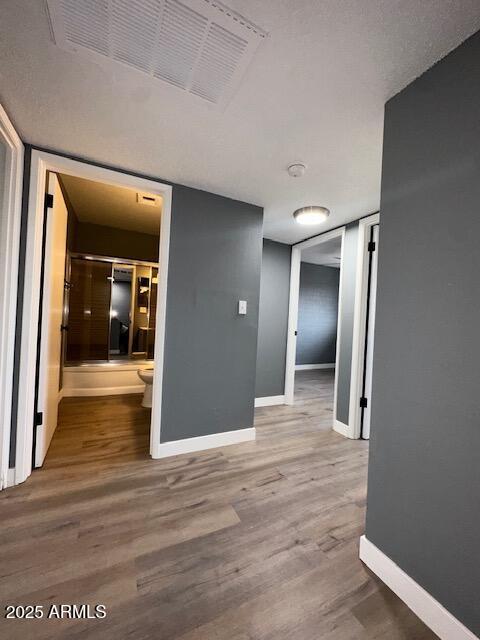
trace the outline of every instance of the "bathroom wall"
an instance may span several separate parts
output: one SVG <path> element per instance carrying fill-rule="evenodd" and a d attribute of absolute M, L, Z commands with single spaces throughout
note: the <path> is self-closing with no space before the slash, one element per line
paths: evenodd
<path fill-rule="evenodd" d="M 102 256 L 107 256 L 151 262 L 158 262 L 159 244 L 159 236 L 94 224 L 77 221 L 76 229 L 73 235 L 72 251 Z"/>
<path fill-rule="evenodd" d="M 159 242 L 159 235 L 155 235 L 103 225 L 80 221 L 77 216 L 69 198 L 67 189 L 62 181 L 63 176 L 59 175 L 59 181 L 68 211 L 67 247 L 70 252 L 74 252 L 152 262 L 158 262 Z"/>

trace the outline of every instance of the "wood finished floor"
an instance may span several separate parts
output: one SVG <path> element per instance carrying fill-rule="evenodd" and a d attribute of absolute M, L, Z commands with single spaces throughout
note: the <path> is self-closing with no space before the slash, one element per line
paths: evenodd
<path fill-rule="evenodd" d="M 367 443 L 345 439 L 331 431 L 333 378 L 329 371 L 305 371 L 297 376 L 297 404 L 256 410 L 257 441 L 158 461 L 148 459 L 148 411 L 140 407 L 139 396 L 63 399 L 59 425 L 44 466 L 23 485 L 1 492 L 0 587 L 2 604 L 41 604 L 47 609 L 51 603 L 106 604 L 108 616 L 103 620 L 0 620 L 1 639 L 204 640 L 431 640 L 436 638 L 358 559 L 358 538 L 363 533 L 366 490 Z"/>

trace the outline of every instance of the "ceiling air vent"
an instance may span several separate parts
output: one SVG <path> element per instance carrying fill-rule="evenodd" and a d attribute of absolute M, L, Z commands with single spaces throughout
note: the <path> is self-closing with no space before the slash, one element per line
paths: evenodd
<path fill-rule="evenodd" d="M 246 19 L 219 2 L 212 0 L 114 0 L 47 0 L 53 35 L 59 47 L 103 61 L 110 60 L 140 71 L 213 104 L 224 105 L 237 87 L 260 42 L 266 37 L 266 33 Z"/>

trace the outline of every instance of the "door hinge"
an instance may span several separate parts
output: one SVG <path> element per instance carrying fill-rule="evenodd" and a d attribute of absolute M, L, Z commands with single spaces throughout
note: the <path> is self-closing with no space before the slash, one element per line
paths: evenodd
<path fill-rule="evenodd" d="M 365 397 L 361 397 L 360 400 L 360 408 L 367 408 L 368 402 L 367 398 Z"/>
<path fill-rule="evenodd" d="M 52 208 L 53 206 L 54 198 L 52 194 L 46 193 L 45 196 L 45 207 L 48 208 Z"/>
<path fill-rule="evenodd" d="M 295 331 L 294 334 L 296 337 L 298 335 L 298 331 Z"/>
<path fill-rule="evenodd" d="M 43 412 L 36 412 L 34 422 L 35 426 L 39 426 L 43 424 Z"/>
<path fill-rule="evenodd" d="M 374 252 L 376 249 L 376 243 L 374 241 L 370 241 L 368 244 L 368 252 Z"/>

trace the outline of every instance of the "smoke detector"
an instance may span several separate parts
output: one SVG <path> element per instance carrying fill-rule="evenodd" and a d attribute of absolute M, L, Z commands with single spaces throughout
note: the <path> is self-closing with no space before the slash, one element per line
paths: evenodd
<path fill-rule="evenodd" d="M 293 163 L 288 166 L 287 170 L 289 175 L 294 178 L 302 177 L 305 173 L 306 169 L 306 165 L 303 163 L 297 162 L 299 163 Z"/>

